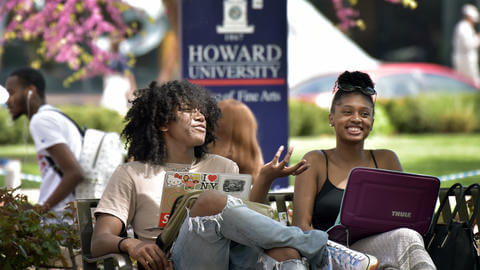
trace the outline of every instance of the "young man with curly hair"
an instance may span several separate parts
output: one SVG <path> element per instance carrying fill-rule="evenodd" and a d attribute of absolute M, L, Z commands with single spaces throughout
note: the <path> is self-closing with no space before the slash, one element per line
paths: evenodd
<path fill-rule="evenodd" d="M 223 157 L 207 153 L 207 145 L 215 140 L 215 126 L 221 114 L 215 100 L 206 89 L 185 81 L 171 81 L 159 86 L 154 82 L 147 88 L 137 90 L 131 107 L 126 116 L 127 124 L 122 134 L 129 145 L 128 156 L 136 161 L 120 165 L 112 176 L 95 212 L 97 218 L 92 239 L 92 255 L 99 256 L 109 253 L 126 252 L 146 269 L 257 269 L 306 269 L 308 263 L 315 267 L 327 267 L 328 254 L 338 247 L 327 246 L 327 234 L 322 231 L 314 230 L 304 233 L 299 227 L 287 227 L 246 207 L 241 200 L 212 191 L 203 192 L 190 210 L 172 247 L 170 260 L 155 243 L 159 231 L 150 229 L 157 227 L 160 216 L 160 203 L 165 172 L 175 170 L 197 172 L 228 173 L 238 173 L 238 166 L 232 161 Z M 282 162 L 278 162 L 281 148 L 270 164 L 270 169 L 258 177 L 274 178 L 300 172 L 305 165 L 303 161 L 291 167 L 285 167 L 291 154 L 291 148 Z M 348 262 L 363 267 L 354 269 L 375 269 L 367 266 L 372 258 L 356 252 L 353 258 L 344 246 L 341 255 Z M 123 238 L 119 236 L 130 223 L 139 238 Z"/>

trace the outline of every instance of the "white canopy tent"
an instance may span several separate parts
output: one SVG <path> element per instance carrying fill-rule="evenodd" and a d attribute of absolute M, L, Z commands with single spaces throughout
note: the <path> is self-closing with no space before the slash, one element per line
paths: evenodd
<path fill-rule="evenodd" d="M 340 31 L 311 4 L 305 0 L 288 0 L 287 8 L 288 18 L 288 80 L 290 88 L 304 81 L 317 75 L 348 70 L 365 70 L 374 68 L 379 65 L 379 61 L 370 56 L 351 40 Z"/>

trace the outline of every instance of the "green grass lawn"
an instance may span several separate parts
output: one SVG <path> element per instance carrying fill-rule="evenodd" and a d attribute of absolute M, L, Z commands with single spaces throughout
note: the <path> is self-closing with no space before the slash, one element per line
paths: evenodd
<path fill-rule="evenodd" d="M 480 169 L 480 134 L 468 135 L 445 135 L 431 134 L 423 135 L 374 136 L 367 139 L 365 147 L 368 149 L 392 149 L 398 156 L 405 172 L 407 172 L 439 176 L 467 171 Z M 292 162 L 298 162 L 303 156 L 307 152 L 314 149 L 326 149 L 335 147 L 335 138 L 332 136 L 292 138 L 289 145 L 295 147 L 294 153 L 292 157 Z M 480 176 L 476 176 L 457 180 L 466 185 L 475 182 L 480 182 Z M 451 185 L 454 181 L 442 182 L 442 187 Z"/>
<path fill-rule="evenodd" d="M 423 134 L 418 135 L 378 136 L 373 136 L 367 139 L 365 147 L 369 149 L 379 149 L 383 148 L 390 149 L 396 152 L 402 164 L 404 171 L 414 173 L 426 174 L 438 176 L 480 169 L 480 134 L 466 135 L 453 135 Z M 309 151 L 316 149 L 326 149 L 335 147 L 335 138 L 332 136 L 322 136 L 320 137 L 299 137 L 291 138 L 289 144 L 295 147 L 294 153 L 291 160 L 292 165 L 297 162 Z M 15 145 L 13 146 L 0 146 L 0 157 L 14 158 L 19 159 L 22 163 L 22 172 L 29 174 L 39 175 L 34 146 Z M 457 180 L 466 185 L 475 182 L 480 182 L 480 176 L 476 176 Z M 39 183 L 22 180 L 23 188 L 39 188 Z M 4 186 L 4 177 L 0 175 L 0 187 Z M 452 180 L 446 182 L 442 182 L 442 186 L 448 186 L 452 184 Z M 293 185 L 294 178 L 293 177 L 290 180 Z"/>

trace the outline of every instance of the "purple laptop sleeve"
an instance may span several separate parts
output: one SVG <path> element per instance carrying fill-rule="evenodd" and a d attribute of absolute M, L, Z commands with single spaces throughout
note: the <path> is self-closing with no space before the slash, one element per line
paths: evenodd
<path fill-rule="evenodd" d="M 351 172 L 344 193 L 340 212 L 336 224 L 327 231 L 329 239 L 343 244 L 348 245 L 368 236 L 389 231 L 398 228 L 410 228 L 424 235 L 430 226 L 435 207 L 440 185 L 439 179 L 432 176 L 412 174 L 395 171 L 367 168 L 354 168 Z"/>

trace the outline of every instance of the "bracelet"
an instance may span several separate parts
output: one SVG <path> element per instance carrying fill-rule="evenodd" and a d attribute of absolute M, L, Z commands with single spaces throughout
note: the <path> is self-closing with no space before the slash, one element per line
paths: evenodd
<path fill-rule="evenodd" d="M 123 241 L 127 239 L 128 239 L 128 237 L 124 237 L 118 242 L 117 246 L 119 253 L 125 253 L 121 250 L 120 246 Z"/>

